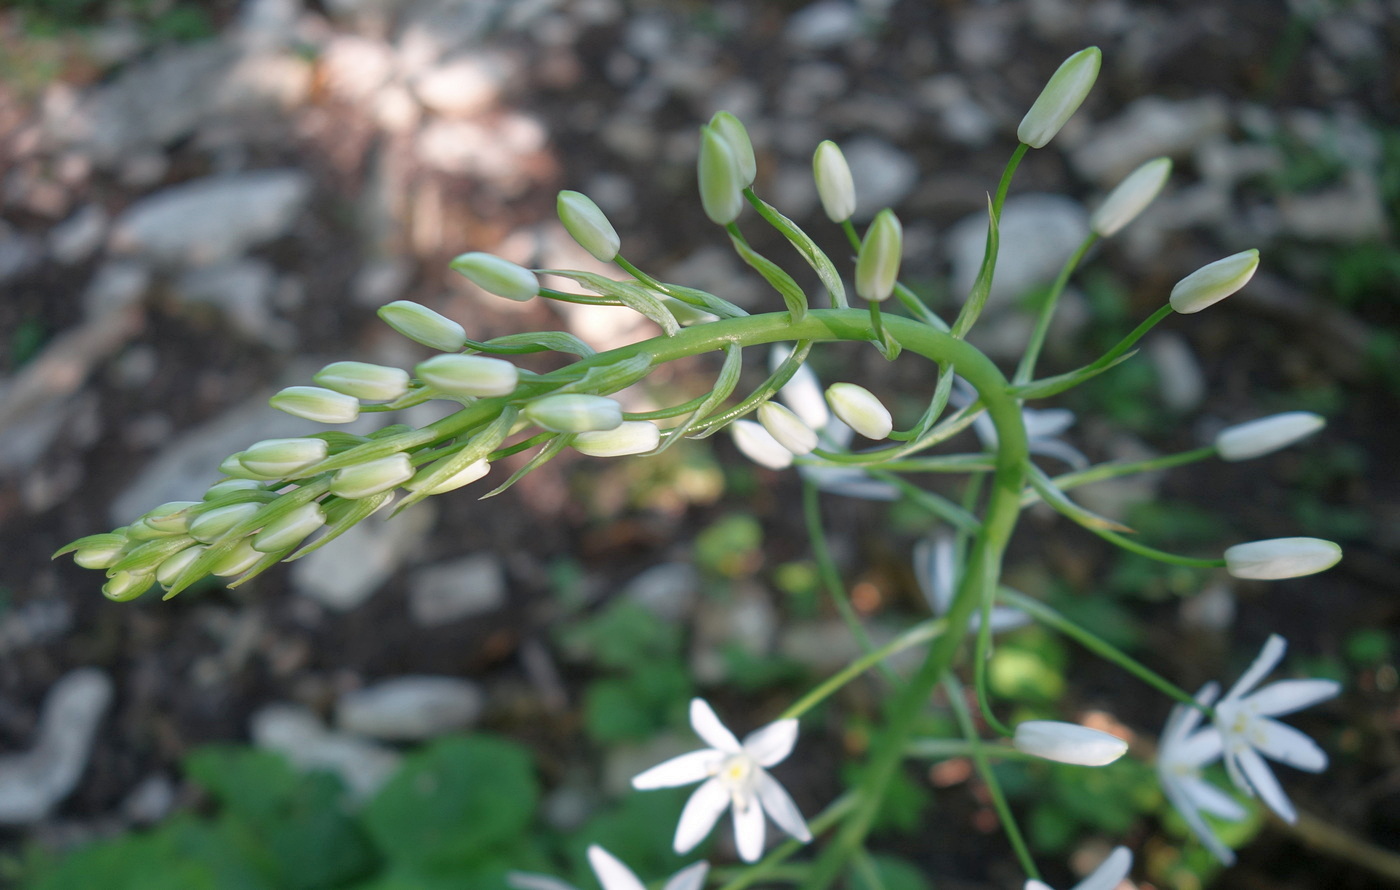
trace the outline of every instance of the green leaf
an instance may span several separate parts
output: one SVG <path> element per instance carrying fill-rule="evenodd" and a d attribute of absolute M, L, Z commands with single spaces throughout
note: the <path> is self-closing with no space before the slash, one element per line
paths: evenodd
<path fill-rule="evenodd" d="M 759 214 L 794 246 L 817 274 L 831 298 L 833 308 L 850 308 L 840 274 L 831 260 L 801 228 L 770 205 L 760 199 L 750 190 L 746 190 L 746 195 Z"/>
<path fill-rule="evenodd" d="M 579 338 L 571 333 L 554 331 L 540 331 L 502 336 L 483 342 L 467 340 L 466 347 L 481 352 L 499 354 L 526 354 L 548 351 L 562 352 L 577 355 L 583 358 L 588 358 L 596 354 L 595 350 Z"/>
<path fill-rule="evenodd" d="M 760 254 L 738 238 L 731 234 L 731 243 L 738 254 L 748 265 L 756 271 L 782 296 L 794 324 L 803 320 L 808 309 L 805 292 L 788 273 L 775 263 Z"/>
<path fill-rule="evenodd" d="M 959 339 L 964 338 L 982 312 L 989 297 L 999 249 L 999 218 L 991 199 L 988 195 L 989 226 L 984 251 L 984 258 L 967 301 L 960 312 L 951 329 L 951 335 Z"/>
<path fill-rule="evenodd" d="M 681 329 L 675 318 L 649 289 L 635 282 L 618 281 L 593 273 L 563 270 L 542 270 L 539 274 L 557 275 L 575 281 L 598 294 L 619 300 L 624 305 L 643 315 L 661 327 L 667 336 L 673 336 Z"/>

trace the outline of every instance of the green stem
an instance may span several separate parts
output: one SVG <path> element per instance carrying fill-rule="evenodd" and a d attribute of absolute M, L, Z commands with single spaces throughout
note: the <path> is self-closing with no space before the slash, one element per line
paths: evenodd
<path fill-rule="evenodd" d="M 979 619 L 976 635 L 974 662 L 974 686 L 978 704 L 984 720 L 991 729 L 1005 737 L 1012 737 L 1015 732 L 997 717 L 990 701 L 987 672 L 990 658 L 991 624 L 991 597 L 984 597 L 984 601 L 980 604 Z"/>
<path fill-rule="evenodd" d="M 974 756 L 974 743 L 964 740 L 937 738 L 911 740 L 904 751 L 908 758 L 942 760 Z M 1033 762 L 1043 762 L 1042 758 L 1018 750 L 1008 745 L 986 744 L 979 740 L 976 746 L 985 756 L 1006 760 Z"/>
<path fill-rule="evenodd" d="M 650 420 L 668 419 L 692 412 L 702 405 L 711 393 L 706 393 L 686 402 L 666 408 L 645 412 L 623 412 L 623 419 L 627 421 Z"/>
<path fill-rule="evenodd" d="M 1033 379 L 1034 369 L 1048 332 L 1059 299 L 1063 292 L 1072 273 L 1087 252 L 1096 242 L 1098 238 L 1097 234 L 1090 233 L 1075 252 L 1068 258 L 1041 306 L 1036 323 L 1014 376 L 1012 382 L 1019 385 Z"/>
<path fill-rule="evenodd" d="M 621 301 L 614 298 L 592 295 L 570 293 L 547 288 L 541 288 L 539 295 L 546 298 L 562 302 L 584 305 L 607 306 L 620 306 L 624 305 Z"/>
<path fill-rule="evenodd" d="M 873 469 L 868 472 L 871 477 L 893 484 L 914 504 L 961 530 L 974 534 L 981 528 L 981 522 L 971 512 L 943 497 L 919 487 L 891 473 Z"/>
<path fill-rule="evenodd" d="M 915 625 L 890 642 L 863 655 L 810 691 L 781 714 L 779 719 L 798 718 L 870 668 L 905 650 L 932 640 L 944 631 L 945 622 L 941 619 L 930 619 Z"/>
<path fill-rule="evenodd" d="M 979 454 L 969 453 L 897 460 L 879 464 L 880 470 L 892 473 L 948 473 L 981 472 L 994 470 L 994 456 L 989 454 Z M 838 461 L 801 459 L 798 464 L 817 466 L 845 466 Z M 811 454 L 825 458 L 830 452 L 815 450 Z"/>
<path fill-rule="evenodd" d="M 1223 558 L 1210 559 L 1181 556 L 1140 544 L 1133 540 L 1110 530 L 1084 525 L 1090 531 L 1102 538 L 1132 553 L 1170 564 L 1196 568 L 1221 568 L 1227 564 Z"/>
<path fill-rule="evenodd" d="M 1208 459 L 1215 456 L 1217 452 L 1214 446 L 1207 446 L 1191 451 L 1134 462 L 1112 462 L 1057 476 L 1050 480 L 1061 491 L 1083 485 L 1114 478 L 1167 469 Z M 1042 499 L 1032 488 L 1023 493 L 1022 506 L 1028 506 Z"/>
<path fill-rule="evenodd" d="M 1124 338 L 1107 353 L 1089 365 L 1087 369 L 1095 369 L 1105 367 L 1127 351 L 1155 326 L 1174 312 L 1170 304 L 1166 304 L 1157 310 Z"/>

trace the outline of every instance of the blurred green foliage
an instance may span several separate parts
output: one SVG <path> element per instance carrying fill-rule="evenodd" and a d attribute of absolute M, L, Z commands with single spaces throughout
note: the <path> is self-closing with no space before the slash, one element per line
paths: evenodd
<path fill-rule="evenodd" d="M 67 31 L 84 29 L 115 20 L 131 22 L 139 26 L 147 38 L 153 42 L 188 41 L 210 38 L 216 33 L 208 4 L 193 2 L 171 2 L 167 0 L 11 0 L 9 5 L 21 15 L 21 21 L 27 33 L 37 37 L 52 37 Z"/>

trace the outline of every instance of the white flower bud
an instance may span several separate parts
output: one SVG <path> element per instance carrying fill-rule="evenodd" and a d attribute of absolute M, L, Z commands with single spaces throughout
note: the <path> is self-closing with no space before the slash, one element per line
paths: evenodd
<path fill-rule="evenodd" d="M 623 424 L 621 406 L 613 399 L 595 395 L 567 393 L 540 398 L 527 404 L 522 413 L 533 423 L 549 431 L 564 433 L 577 433 L 600 430 L 612 430 Z"/>
<path fill-rule="evenodd" d="M 718 225 L 728 225 L 737 219 L 743 207 L 742 176 L 733 150 L 725 139 L 713 126 L 701 126 L 700 148 L 697 168 L 699 190 L 704 210 L 707 216 Z"/>
<path fill-rule="evenodd" d="M 211 501 L 235 492 L 244 491 L 259 490 L 263 488 L 263 483 L 258 480 L 247 478 L 229 478 L 214 484 L 204 493 L 202 500 Z M 241 457 L 242 451 L 230 458 L 236 462 Z"/>
<path fill-rule="evenodd" d="M 1172 170 L 1172 160 L 1166 157 L 1159 157 L 1143 164 L 1126 177 L 1106 198 L 1090 218 L 1090 229 L 1101 237 L 1111 237 L 1133 220 L 1154 200 L 1164 186 Z"/>
<path fill-rule="evenodd" d="M 489 472 L 490 464 L 486 459 L 480 459 L 468 465 L 434 486 L 429 490 L 428 494 L 437 495 L 452 491 L 465 486 L 485 476 Z M 434 469 L 435 464 L 428 464 L 418 470 L 414 477 L 405 483 L 403 487 L 415 492 L 421 489 L 424 480 Z"/>
<path fill-rule="evenodd" d="M 258 512 L 262 505 L 251 503 L 243 503 L 220 507 L 203 512 L 190 521 L 188 532 L 194 538 L 206 543 L 215 541 L 230 529 Z"/>
<path fill-rule="evenodd" d="M 391 401 L 404 395 L 408 390 L 410 377 L 406 370 L 399 368 L 352 361 L 342 361 L 327 365 L 313 376 L 314 382 L 331 390 L 366 401 Z"/>
<path fill-rule="evenodd" d="M 824 211 L 831 221 L 839 224 L 852 217 L 856 208 L 856 194 L 851 170 L 840 148 L 833 141 L 827 140 L 818 145 L 813 158 L 814 177 L 819 197 Z"/>
<path fill-rule="evenodd" d="M 652 451 L 660 444 L 660 430 L 656 425 L 647 421 L 624 422 L 613 430 L 584 432 L 577 435 L 571 443 L 574 449 L 586 455 L 597 457 L 615 457 Z"/>
<path fill-rule="evenodd" d="M 141 523 L 151 529 L 165 535 L 183 533 L 188 529 L 189 517 L 188 508 L 196 506 L 201 502 L 189 501 L 177 501 L 163 504 L 147 512 L 141 519 Z"/>
<path fill-rule="evenodd" d="M 407 455 L 399 452 L 390 456 L 343 468 L 336 473 L 330 485 L 330 493 L 346 499 L 360 499 L 392 489 L 413 478 L 414 469 Z"/>
<path fill-rule="evenodd" d="M 470 252 L 459 256 L 450 263 L 450 267 L 489 293 L 516 301 L 526 301 L 536 296 L 540 289 L 539 281 L 534 272 L 497 256 L 480 252 Z"/>
<path fill-rule="evenodd" d="M 1341 548 L 1335 542 L 1309 537 L 1293 537 L 1257 541 L 1233 546 L 1225 551 L 1224 556 L 1228 573 L 1237 578 L 1259 580 L 1275 580 L 1306 576 L 1324 571 L 1336 564 L 1342 557 Z"/>
<path fill-rule="evenodd" d="M 114 535 L 111 539 L 99 544 L 82 547 L 73 552 L 73 561 L 81 567 L 91 569 L 107 569 L 119 560 L 126 545 L 126 540 L 124 536 Z"/>
<path fill-rule="evenodd" d="M 458 395 L 480 397 L 503 396 L 513 392 L 518 382 L 518 369 L 510 362 L 497 358 L 451 354 L 436 356 L 418 364 L 415 368 L 415 374 L 427 384 L 443 392 Z"/>
<path fill-rule="evenodd" d="M 250 568 L 266 555 L 252 548 L 250 540 L 245 538 L 236 545 L 210 568 L 210 574 L 222 577 L 231 577 L 242 573 Z"/>
<path fill-rule="evenodd" d="M 145 592 L 153 584 L 155 579 L 151 573 L 134 573 L 122 571 L 114 574 L 102 587 L 102 593 L 109 599 L 116 602 L 125 602 L 135 599 Z"/>
<path fill-rule="evenodd" d="M 887 300 L 892 294 L 897 281 L 902 255 L 902 226 L 893 212 L 887 208 L 876 215 L 867 231 L 858 253 L 855 272 L 856 292 L 864 299 L 875 302 Z"/>
<path fill-rule="evenodd" d="M 218 467 L 220 472 L 236 480 L 252 482 L 259 484 L 278 478 L 276 477 L 267 477 L 253 472 L 242 465 L 240 461 L 243 452 L 236 452 L 223 459 Z"/>
<path fill-rule="evenodd" d="M 1310 435 L 1325 426 L 1326 420 L 1316 413 L 1299 411 L 1282 413 L 1229 427 L 1221 431 L 1215 439 L 1215 446 L 1221 459 L 1228 461 L 1241 461 L 1265 455 L 1284 448 Z"/>
<path fill-rule="evenodd" d="M 320 387 L 293 386 L 285 388 L 270 399 L 271 406 L 288 414 L 321 423 L 336 424 L 353 422 L 359 415 L 359 401 L 353 397 Z"/>
<path fill-rule="evenodd" d="M 162 585 L 168 587 L 174 584 L 186 567 L 195 561 L 207 549 L 205 545 L 196 544 L 182 550 L 162 561 L 155 571 L 155 578 Z"/>
<path fill-rule="evenodd" d="M 1252 277 L 1259 265 L 1259 253 L 1257 249 L 1250 249 L 1208 264 L 1180 280 L 1171 290 L 1170 303 L 1175 312 L 1186 314 L 1198 312 L 1224 299 L 1244 287 Z"/>
<path fill-rule="evenodd" d="M 868 439 L 879 440 L 886 438 L 893 429 L 892 416 L 882 403 L 867 389 L 852 383 L 835 383 L 827 388 L 825 398 L 831 409 L 840 420 Z"/>
<path fill-rule="evenodd" d="M 1088 766 L 1102 766 L 1117 761 L 1128 749 L 1128 743 L 1113 735 L 1081 725 L 1057 721 L 1034 720 L 1021 723 L 1016 727 L 1013 742 L 1015 748 L 1025 753 L 1048 760 L 1070 764 Z"/>
<path fill-rule="evenodd" d="M 289 550 L 297 545 L 313 532 L 325 525 L 327 518 L 320 504 L 312 502 L 300 506 L 264 527 L 252 540 L 251 546 L 260 552 L 267 553 Z"/>
<path fill-rule="evenodd" d="M 817 434 L 789 409 L 777 403 L 769 401 L 761 404 L 757 410 L 757 417 L 764 429 L 780 444 L 795 455 L 804 455 L 810 453 L 818 444 Z"/>
<path fill-rule="evenodd" d="M 327 442 L 318 438 L 305 437 L 262 440 L 248 447 L 238 457 L 239 463 L 254 474 L 272 478 L 285 478 L 324 459 L 328 453 L 329 447 Z"/>
<path fill-rule="evenodd" d="M 1033 148 L 1041 148 L 1052 139 L 1079 107 L 1093 86 L 1101 66 L 1101 51 L 1096 47 L 1089 47 L 1072 55 L 1057 69 L 1018 126 L 1017 135 L 1021 142 Z"/>
<path fill-rule="evenodd" d="M 752 185 L 756 177 L 756 160 L 751 140 L 743 123 L 734 115 L 727 111 L 720 111 L 713 116 L 709 123 L 727 142 L 735 159 L 738 169 L 741 185 L 745 187 Z"/>
<path fill-rule="evenodd" d="M 416 302 L 401 300 L 380 307 L 377 313 L 382 320 L 397 332 L 419 343 L 444 352 L 454 352 L 462 349 L 466 341 L 466 331 L 456 322 Z"/>
<path fill-rule="evenodd" d="M 730 431 L 735 444 L 743 454 L 756 463 L 774 470 L 781 470 L 791 465 L 793 461 L 793 454 L 776 440 L 760 423 L 748 420 L 736 420 L 730 426 Z"/>
<path fill-rule="evenodd" d="M 559 192 L 557 200 L 557 212 L 561 222 L 572 238 L 590 254 L 601 262 L 611 263 L 620 251 L 620 239 L 615 229 L 602 211 L 592 199 L 577 191 L 564 190 Z"/>

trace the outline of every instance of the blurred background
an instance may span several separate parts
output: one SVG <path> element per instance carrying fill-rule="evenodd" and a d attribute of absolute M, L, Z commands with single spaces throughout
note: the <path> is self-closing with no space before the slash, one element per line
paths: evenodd
<path fill-rule="evenodd" d="M 1053 635 L 1029 629 L 1002 641 L 991 672 L 1008 713 L 1076 718 L 1128 736 L 1141 756 L 1100 771 L 1007 765 L 1002 775 L 1051 881 L 1065 887 L 1116 842 L 1134 846 L 1144 887 L 1371 888 L 1400 882 L 1400 598 L 1400 244 L 1400 3 L 1395 0 L 1092 0 L 764 0 L 708 3 L 605 0 L 6 0 L 0 29 L 0 883 L 37 888 L 497 888 L 508 866 L 583 878 L 581 848 L 600 839 L 650 880 L 679 867 L 668 840 L 683 795 L 621 795 L 631 773 L 692 745 L 683 703 L 703 693 L 740 733 L 763 723 L 857 651 L 821 593 L 802 527 L 797 476 L 752 467 L 720 435 L 649 460 L 556 459 L 495 500 L 442 496 L 232 592 L 210 582 L 171 601 L 105 602 L 99 575 L 47 557 L 70 539 L 115 528 L 162 501 L 199 497 L 225 456 L 256 440 L 314 430 L 265 406 L 269 394 L 340 358 L 411 367 L 425 352 L 376 321 L 376 306 L 415 299 L 460 321 L 474 339 L 538 329 L 570 330 L 601 350 L 653 333 L 625 311 L 492 299 L 446 269 L 454 254 L 483 249 L 531 266 L 606 271 L 569 240 L 552 213 L 558 188 L 583 190 L 611 216 L 628 258 L 662 279 L 707 289 L 756 312 L 782 306 L 703 216 L 693 190 L 697 127 L 722 108 L 746 121 L 759 156 L 758 191 L 844 260 L 843 240 L 821 215 L 809 174 L 815 144 L 837 139 L 854 169 L 862 221 L 891 205 L 905 222 L 905 278 L 951 318 L 981 259 L 986 200 L 1014 143 L 1015 125 L 1062 58 L 1091 43 L 1105 52 L 1097 89 L 1059 137 L 1023 162 L 1006 208 L 995 293 L 973 339 L 1008 368 L 1019 354 L 1037 297 L 1087 230 L 1087 209 L 1138 163 L 1165 153 L 1177 162 L 1169 188 L 1137 222 L 1090 257 L 1068 292 L 1041 367 L 1055 373 L 1089 361 L 1162 303 L 1175 280 L 1210 260 L 1258 246 L 1262 269 L 1247 289 L 1209 312 L 1164 322 L 1133 361 L 1052 403 L 1077 415 L 1064 439 L 1097 462 L 1198 448 L 1224 426 L 1286 409 L 1319 411 L 1330 425 L 1306 444 L 1249 464 L 1208 464 L 1082 489 L 1085 505 L 1128 522 L 1152 545 L 1209 556 L 1238 541 L 1303 534 L 1338 540 L 1348 555 L 1328 574 L 1266 586 L 1128 557 L 1052 515 L 1027 514 L 1009 560 L 1012 585 L 1046 599 L 1187 688 L 1238 675 L 1271 631 L 1291 640 L 1285 672 L 1340 679 L 1344 695 L 1296 719 L 1333 757 L 1323 777 L 1279 770 L 1304 819 L 1293 828 L 1256 814 L 1225 836 L 1248 847 L 1224 877 L 1163 804 L 1149 763 L 1168 703 Z M 956 760 L 913 767 L 878 838 L 887 888 L 1019 886 L 1020 878 L 970 766 Z M 832 544 L 859 610 L 880 639 L 925 613 L 909 553 L 935 526 L 915 509 L 827 497 Z M 881 701 L 874 681 L 854 685 L 809 720 L 800 759 L 777 772 L 810 815 L 850 783 Z M 912 419 L 932 386 L 926 367 L 836 347 L 814 354 L 819 375 L 867 384 Z M 701 358 L 663 369 L 630 403 L 634 410 L 680 402 L 708 389 L 718 363 Z M 747 217 L 746 232 L 769 257 L 793 257 Z M 437 417 L 426 407 L 395 419 L 419 425 Z M 723 829 L 710 849 L 732 857 Z"/>

